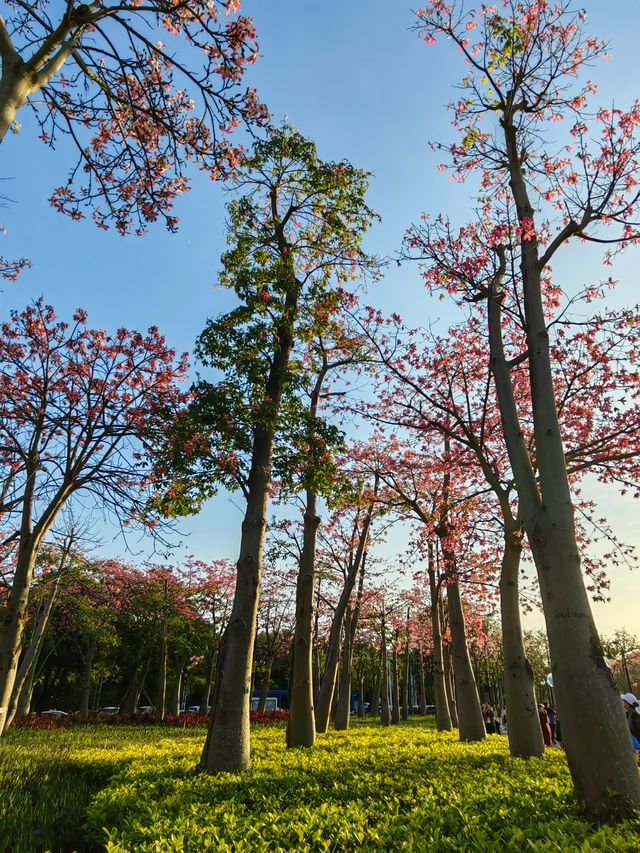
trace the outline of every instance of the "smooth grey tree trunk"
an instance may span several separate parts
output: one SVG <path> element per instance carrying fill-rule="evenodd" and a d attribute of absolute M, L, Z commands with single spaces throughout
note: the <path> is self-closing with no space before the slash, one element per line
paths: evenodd
<path fill-rule="evenodd" d="M 97 640 L 94 639 L 91 643 L 83 657 L 84 665 L 81 684 L 82 684 L 79 713 L 81 717 L 87 717 L 89 713 L 89 709 L 92 681 L 92 673 L 93 663 L 97 650 Z"/>
<path fill-rule="evenodd" d="M 379 665 L 378 670 L 375 676 L 372 692 L 372 696 L 369 711 L 369 715 L 374 717 L 378 716 L 381 692 L 382 672 Z"/>
<path fill-rule="evenodd" d="M 344 635 L 342 651 L 340 677 L 337 705 L 334 720 L 334 729 L 339 730 L 345 730 L 349 729 L 350 715 L 352 647 L 351 642 L 352 638 L 351 621 L 352 617 L 351 608 L 347 607 L 344 620 Z"/>
<path fill-rule="evenodd" d="M 451 661 L 452 654 L 450 645 L 445 645 L 443 648 L 443 656 L 445 675 L 445 687 L 449 711 L 451 718 L 452 727 L 458 729 L 458 723 L 457 704 L 455 692 L 455 687 Z"/>
<path fill-rule="evenodd" d="M 357 576 L 360 569 L 365 550 L 373 512 L 373 502 L 368 507 L 358 539 L 358 543 L 355 555 L 348 569 L 344 585 L 336 607 L 331 627 L 323 676 L 315 709 L 315 716 L 316 730 L 324 734 L 328 728 L 332 702 L 334 694 L 340 651 L 340 642 L 345 611 L 350 600 Z"/>
<path fill-rule="evenodd" d="M 419 713 L 422 717 L 426 715 L 427 702 L 426 691 L 425 677 L 424 656 L 422 651 L 420 648 L 419 655 Z"/>
<path fill-rule="evenodd" d="M 406 721 L 409 716 L 409 693 L 410 671 L 410 642 L 408 625 L 409 623 L 409 614 L 407 617 L 407 632 L 404 650 L 404 661 L 402 687 L 401 718 Z"/>
<path fill-rule="evenodd" d="M 431 616 L 433 639 L 434 694 L 436 710 L 436 726 L 438 731 L 447 731 L 451 730 L 453 723 L 446 681 L 446 674 L 444 664 L 444 657 L 441 628 L 440 611 L 440 595 L 441 589 L 440 584 L 436 581 L 433 551 L 433 545 L 429 541 L 428 548 L 428 574 L 430 587 L 431 605 Z"/>
<path fill-rule="evenodd" d="M 180 704 L 184 672 L 187 661 L 187 655 L 173 656 L 173 681 L 167 709 L 169 714 L 174 717 L 179 716 L 180 712 Z"/>
<path fill-rule="evenodd" d="M 389 682 L 388 661 L 386 639 L 386 627 L 384 618 L 383 616 L 381 630 L 381 704 L 380 717 L 382 726 L 389 726 L 391 720 L 389 702 Z"/>
<path fill-rule="evenodd" d="M 16 714 L 21 694 L 42 649 L 51 614 L 57 597 L 61 576 L 59 574 L 53 581 L 41 611 L 34 634 L 19 666 L 15 679 L 5 723 L 6 727 L 10 726 Z"/>
<path fill-rule="evenodd" d="M 303 543 L 299 569 L 296 585 L 296 616 L 293 646 L 293 660 L 289 715 L 286 737 L 287 747 L 313 747 L 316 739 L 313 687 L 313 602 L 315 583 L 315 557 L 317 533 L 320 522 L 320 518 L 317 512 L 317 496 L 311 489 L 307 489 L 305 513 L 303 523 Z"/>
<path fill-rule="evenodd" d="M 225 630 L 213 710 L 200 763 L 201 768 L 210 772 L 239 772 L 250 767 L 250 711 L 252 664 L 255 639 L 268 501 L 271 483 L 275 425 L 279 416 L 286 372 L 293 343 L 292 333 L 301 285 L 293 275 L 287 291 L 283 316 L 276 332 L 277 345 L 266 384 L 264 399 L 268 400 L 273 419 L 271 426 L 255 425 L 253 434 L 252 457 L 246 499 L 246 509 L 241 532 L 240 552 L 237 567 L 237 579 L 230 619 Z M 288 251 L 282 231 L 282 226 L 278 224 L 278 240 L 281 251 Z M 288 254 L 288 264 L 293 262 Z"/>
<path fill-rule="evenodd" d="M 480 700 L 471 662 L 467 643 L 464 616 L 457 577 L 448 580 L 446 589 L 449 615 L 449 624 L 452 640 L 452 661 L 455 680 L 459 736 L 461 741 L 479 741 L 485 739 L 486 732 Z"/>
<path fill-rule="evenodd" d="M 166 695 L 167 673 L 168 642 L 167 633 L 167 623 L 166 618 L 162 622 L 158 683 L 155 707 L 155 720 L 158 724 L 164 720 L 166 711 Z"/>
<path fill-rule="evenodd" d="M 400 700 L 399 677 L 398 655 L 397 648 L 397 639 L 393 646 L 392 657 L 392 685 L 391 683 L 392 693 L 391 723 L 397 725 L 400 721 Z"/>
<path fill-rule="evenodd" d="M 263 675 L 262 685 L 258 702 L 257 710 L 261 712 L 265 711 L 271 677 L 271 671 L 273 659 L 269 659 L 266 663 Z"/>
<path fill-rule="evenodd" d="M 544 743 L 538 714 L 533 671 L 525 652 L 522 632 L 518 588 L 518 575 L 522 545 L 513 532 L 505 531 L 504 549 L 500 582 L 500 599 L 507 722 L 507 728 L 510 751 L 512 755 L 523 758 L 541 756 L 544 751 Z"/>
<path fill-rule="evenodd" d="M 543 305 L 541 276 L 547 261 L 540 257 L 533 212 L 523 171 L 517 130 L 511 114 L 505 113 L 502 120 L 511 187 L 519 223 L 526 224 L 530 239 L 521 239 L 521 271 L 527 332 L 528 358 L 538 479 L 537 483 L 524 442 L 502 340 L 501 318 L 502 286 L 501 276 L 506 266 L 504 254 L 500 255 L 500 265 L 488 303 L 491 362 L 499 403 L 504 437 L 517 488 L 521 512 L 537 570 L 547 630 L 557 704 L 563 732 L 563 743 L 577 796 L 596 814 L 625 811 L 640 808 L 640 781 L 626 721 L 611 673 L 607 668 L 581 572 L 580 557 L 576 539 L 571 492 L 566 469 L 564 449 L 558 419 L 552 374 L 548 331 Z"/>

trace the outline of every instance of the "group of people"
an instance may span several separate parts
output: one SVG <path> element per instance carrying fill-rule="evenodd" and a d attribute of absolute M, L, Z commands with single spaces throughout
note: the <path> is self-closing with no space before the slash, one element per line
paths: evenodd
<path fill-rule="evenodd" d="M 499 705 L 494 709 L 492 705 L 485 703 L 482 707 L 482 711 L 486 729 L 488 734 L 506 734 L 506 710 Z"/>
<path fill-rule="evenodd" d="M 538 713 L 545 746 L 561 746 L 562 739 L 560 725 L 555 708 L 547 703 L 538 703 Z M 632 692 L 620 694 L 627 719 L 633 745 L 640 764 L 640 702 Z M 506 734 L 507 719 L 505 709 L 497 705 L 495 710 L 491 704 L 486 703 L 481 706 L 487 734 Z"/>

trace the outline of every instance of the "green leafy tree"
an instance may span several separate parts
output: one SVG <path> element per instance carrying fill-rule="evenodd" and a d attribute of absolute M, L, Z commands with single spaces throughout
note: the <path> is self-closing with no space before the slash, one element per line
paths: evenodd
<path fill-rule="evenodd" d="M 234 292 L 238 303 L 231 311 L 209 321 L 198 342 L 197 352 L 204 364 L 223 373 L 219 382 L 200 382 L 195 403 L 176 428 L 171 448 L 157 471 L 165 489 L 157 498 L 166 512 L 186 513 L 194 510 L 221 485 L 242 492 L 246 501 L 233 609 L 225 633 L 213 714 L 201 764 L 208 771 L 241 771 L 250 765 L 249 715 L 251 670 L 266 521 L 274 452 L 287 445 L 286 430 L 299 424 L 303 405 L 295 400 L 305 369 L 304 352 L 340 309 L 347 283 L 373 269 L 376 262 L 362 250 L 361 241 L 374 216 L 364 199 L 369 175 L 345 162 L 320 161 L 314 144 L 286 124 L 270 132 L 239 167 L 230 188 L 236 193 L 228 206 L 229 248 L 222 258 L 221 285 Z"/>

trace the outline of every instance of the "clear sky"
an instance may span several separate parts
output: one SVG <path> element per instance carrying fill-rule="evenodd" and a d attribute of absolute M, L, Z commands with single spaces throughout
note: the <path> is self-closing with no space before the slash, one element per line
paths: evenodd
<path fill-rule="evenodd" d="M 243 0 L 243 12 L 255 18 L 262 55 L 249 77 L 276 119 L 284 115 L 317 143 L 321 158 L 346 159 L 373 172 L 370 202 L 384 220 L 369 237 L 369 248 L 382 255 L 398 249 L 404 229 L 425 210 L 442 210 L 461 221 L 468 206 L 468 189 L 451 184 L 436 168 L 439 157 L 428 149 L 427 140 L 451 138 L 450 117 L 443 106 L 456 95 L 453 86 L 462 73 L 456 52 L 426 47 L 411 29 L 413 21 L 409 6 L 397 0 Z M 220 187 L 197 174 L 192 177 L 193 191 L 181 199 L 177 209 L 181 222 L 178 235 L 169 235 L 160 224 L 142 239 L 98 231 L 90 222 L 76 224 L 54 212 L 45 201 L 54 187 L 63 183 L 70 163 L 64 143 L 54 152 L 39 143 L 23 110 L 23 131 L 2 143 L 0 175 L 7 178 L 1 190 L 15 202 L 0 212 L 0 220 L 10 231 L 1 244 L 3 256 L 30 256 L 34 267 L 0 295 L 0 316 L 42 294 L 65 317 L 79 304 L 88 310 L 91 324 L 112 329 L 121 325 L 144 328 L 155 323 L 179 350 L 190 350 L 207 317 L 224 308 L 224 294 L 213 290 L 218 259 L 224 248 L 224 197 Z M 640 94 L 640 0 L 591 0 L 582 4 L 588 10 L 594 33 L 611 41 L 611 59 L 590 75 L 599 82 L 602 103 L 624 106 Z M 386 310 L 394 310 L 413 321 L 454 318 L 455 312 L 442 303 L 428 300 L 414 267 L 394 267 L 370 298 Z M 200 518 L 185 525 L 192 533 L 187 549 L 204 559 L 236 554 L 241 514 L 223 495 L 210 504 Z M 637 577 L 622 574 L 613 580 L 613 604 L 596 608 L 599 627 L 607 633 L 621 625 L 638 634 Z M 631 499 L 598 492 L 618 533 L 628 541 L 639 543 L 637 509 Z M 598 280 L 598 254 L 568 256 L 556 265 L 556 273 L 567 278 L 567 284 Z M 638 301 L 638 252 L 615 268 L 621 284 L 612 299 L 622 305 Z"/>

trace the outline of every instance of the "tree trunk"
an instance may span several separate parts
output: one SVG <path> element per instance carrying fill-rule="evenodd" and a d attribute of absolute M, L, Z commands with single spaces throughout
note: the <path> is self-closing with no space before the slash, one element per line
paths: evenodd
<path fill-rule="evenodd" d="M 331 627 L 324 672 L 315 711 L 316 731 L 323 733 L 327 732 L 339 661 L 340 641 L 344 616 L 348 604 L 359 572 L 364 553 L 373 511 L 373 503 L 371 503 L 366 513 L 359 539 L 356 554 L 348 570 L 346 580 L 337 605 Z"/>
<path fill-rule="evenodd" d="M 442 640 L 439 602 L 440 596 L 440 585 L 436 582 L 434 557 L 433 552 L 433 544 L 428 542 L 428 571 L 431 601 L 431 615 L 433 638 L 434 695 L 436 708 L 436 726 L 438 731 L 449 731 L 452 727 L 452 713 L 447 690 L 445 669 L 443 659 L 443 645 Z"/>
<path fill-rule="evenodd" d="M 262 686 L 258 702 L 257 710 L 260 712 L 265 712 L 271 676 L 272 658 L 266 662 L 266 663 L 264 672 Z"/>
<path fill-rule="evenodd" d="M 94 639 L 90 645 L 84 657 L 84 667 L 82 681 L 81 699 L 80 704 L 79 713 L 81 717 L 87 717 L 89 713 L 89 706 L 92 680 L 91 678 L 93 662 L 97 651 L 97 640 Z"/>
<path fill-rule="evenodd" d="M 397 649 L 397 639 L 393 646 L 392 657 L 392 696 L 391 719 L 391 723 L 395 725 L 399 723 L 400 719 L 400 703 L 399 680 L 398 654 Z"/>
<path fill-rule="evenodd" d="M 451 632 L 453 651 L 452 659 L 455 681 L 460 741 L 481 741 L 487 736 L 476 682 L 474 677 L 466 639 L 464 616 L 457 578 L 453 577 L 447 583 L 447 598 L 449 614 L 449 625 Z"/>
<path fill-rule="evenodd" d="M 422 717 L 426 715 L 427 701 L 425 679 L 424 656 L 421 649 L 419 652 L 419 713 Z M 446 699 L 446 693 L 445 695 L 445 701 Z"/>
<path fill-rule="evenodd" d="M 165 617 L 162 624 L 161 641 L 157 696 L 155 706 L 155 720 L 157 724 L 164 720 L 166 707 L 167 658 L 168 653 L 167 630 L 167 621 Z"/>
<path fill-rule="evenodd" d="M 410 649 L 409 634 L 407 629 L 407 634 L 404 651 L 404 665 L 402 685 L 402 699 L 401 718 L 406 721 L 409 716 L 409 692 L 410 670 Z"/>
<path fill-rule="evenodd" d="M 139 662 L 136 666 L 120 706 L 120 713 L 127 717 L 133 717 L 138 707 L 140 697 L 144 684 L 150 663 L 151 653 L 148 653 L 144 662 Z"/>
<path fill-rule="evenodd" d="M 174 655 L 174 673 L 173 671 L 174 679 L 168 705 L 168 714 L 176 718 L 180 713 L 180 704 L 184 671 L 187 661 L 187 655 L 177 656 Z"/>
<path fill-rule="evenodd" d="M 543 307 L 541 275 L 543 270 L 534 223 L 534 211 L 530 201 L 522 168 L 517 129 L 510 114 L 505 112 L 502 121 L 512 191 L 519 223 L 527 227 L 527 238 L 520 241 L 522 277 L 538 484 L 524 443 L 502 339 L 501 318 L 501 275 L 506 266 L 503 255 L 488 304 L 491 358 L 504 435 L 519 498 L 520 509 L 537 570 L 548 637 L 557 703 L 563 734 L 563 743 L 577 796 L 598 814 L 636 809 L 640 806 L 640 781 L 625 716 L 609 669 L 607 668 L 583 580 L 575 532 L 572 499 L 568 481 L 553 384 L 548 331 Z"/>
<path fill-rule="evenodd" d="M 320 522 L 320 518 L 317 513 L 317 495 L 308 488 L 306 496 L 306 505 L 304 517 L 303 543 L 296 588 L 296 615 L 293 648 L 293 669 L 290 696 L 290 709 L 286 737 L 287 747 L 314 747 L 316 736 L 314 712 L 313 681 L 313 602 L 315 583 L 315 557 L 317 532 Z"/>
<path fill-rule="evenodd" d="M 533 671 L 526 655 L 522 633 L 518 589 L 518 573 L 522 546 L 514 531 L 505 531 L 504 551 L 500 581 L 500 600 L 507 717 L 507 730 L 511 755 L 524 758 L 543 755 L 544 743 L 538 714 Z"/>
<path fill-rule="evenodd" d="M 358 678 L 358 690 L 359 694 L 358 701 L 357 714 L 359 719 L 365 718 L 364 699 L 364 676 L 363 672 L 360 672 Z"/>
<path fill-rule="evenodd" d="M 458 724 L 457 705 L 455 693 L 455 688 L 451 662 L 451 650 L 449 645 L 443 645 L 443 656 L 445 676 L 445 687 L 447 698 L 448 706 L 451 718 L 452 727 L 458 729 Z"/>
<path fill-rule="evenodd" d="M 376 717 L 378 716 L 379 710 L 381 691 L 382 675 L 382 671 L 379 666 L 375 677 L 369 711 L 369 715 Z"/>
<path fill-rule="evenodd" d="M 216 638 L 214 634 L 214 641 L 212 645 L 206 684 L 199 708 L 199 714 L 208 714 L 211 696 L 216 678 L 217 664 Z"/>
<path fill-rule="evenodd" d="M 344 636 L 342 652 L 341 668 L 338 699 L 334 721 L 334 728 L 337 730 L 345 730 L 349 729 L 350 715 L 351 685 L 351 661 L 352 657 L 351 638 L 352 634 L 351 627 L 351 609 L 347 607 L 344 620 Z"/>
<path fill-rule="evenodd" d="M 381 724 L 384 726 L 389 726 L 390 722 L 389 693 L 389 681 L 385 621 L 383 617 L 381 631 L 381 697 L 382 701 L 380 714 Z"/>
<path fill-rule="evenodd" d="M 34 634 L 17 671 L 5 723 L 7 728 L 11 725 L 18 707 L 20 696 L 41 651 L 44 641 L 46 631 L 58 592 L 61 575 L 58 575 L 52 582 L 50 590 L 45 600 Z"/>
<path fill-rule="evenodd" d="M 0 633 L 0 735 L 4 732 L 13 690 L 17 674 L 22 634 L 26 623 L 28 598 L 36 553 L 29 540 L 24 546 L 21 539 L 12 588 L 3 615 Z"/>
<path fill-rule="evenodd" d="M 2 141 L 11 127 L 20 108 L 26 104 L 28 97 L 34 89 L 32 82 L 29 77 L 24 71 L 24 61 L 16 54 L 13 60 L 2 59 L 2 74 L 0 78 L 0 142 Z"/>
<path fill-rule="evenodd" d="M 213 711 L 200 763 L 201 767 L 209 772 L 239 772 L 250 767 L 250 723 L 251 675 L 260 587 L 268 501 L 271 479 L 275 426 L 279 417 L 284 384 L 293 342 L 292 333 L 301 285 L 291 271 L 291 280 L 287 289 L 283 316 L 275 331 L 278 345 L 274 354 L 265 388 L 264 400 L 268 402 L 272 418 L 268 427 L 258 424 L 254 428 L 251 466 L 248 481 L 246 510 L 242 525 L 239 559 L 237 565 L 237 580 L 230 620 L 226 626 Z M 282 227 L 278 224 L 277 231 L 280 250 L 286 263 L 292 264 L 290 253 L 282 234 Z"/>
<path fill-rule="evenodd" d="M 17 704 L 16 714 L 19 718 L 31 714 L 31 707 L 33 698 L 33 694 L 37 678 L 36 667 L 36 661 L 31 668 L 27 680 L 23 686 Z"/>

